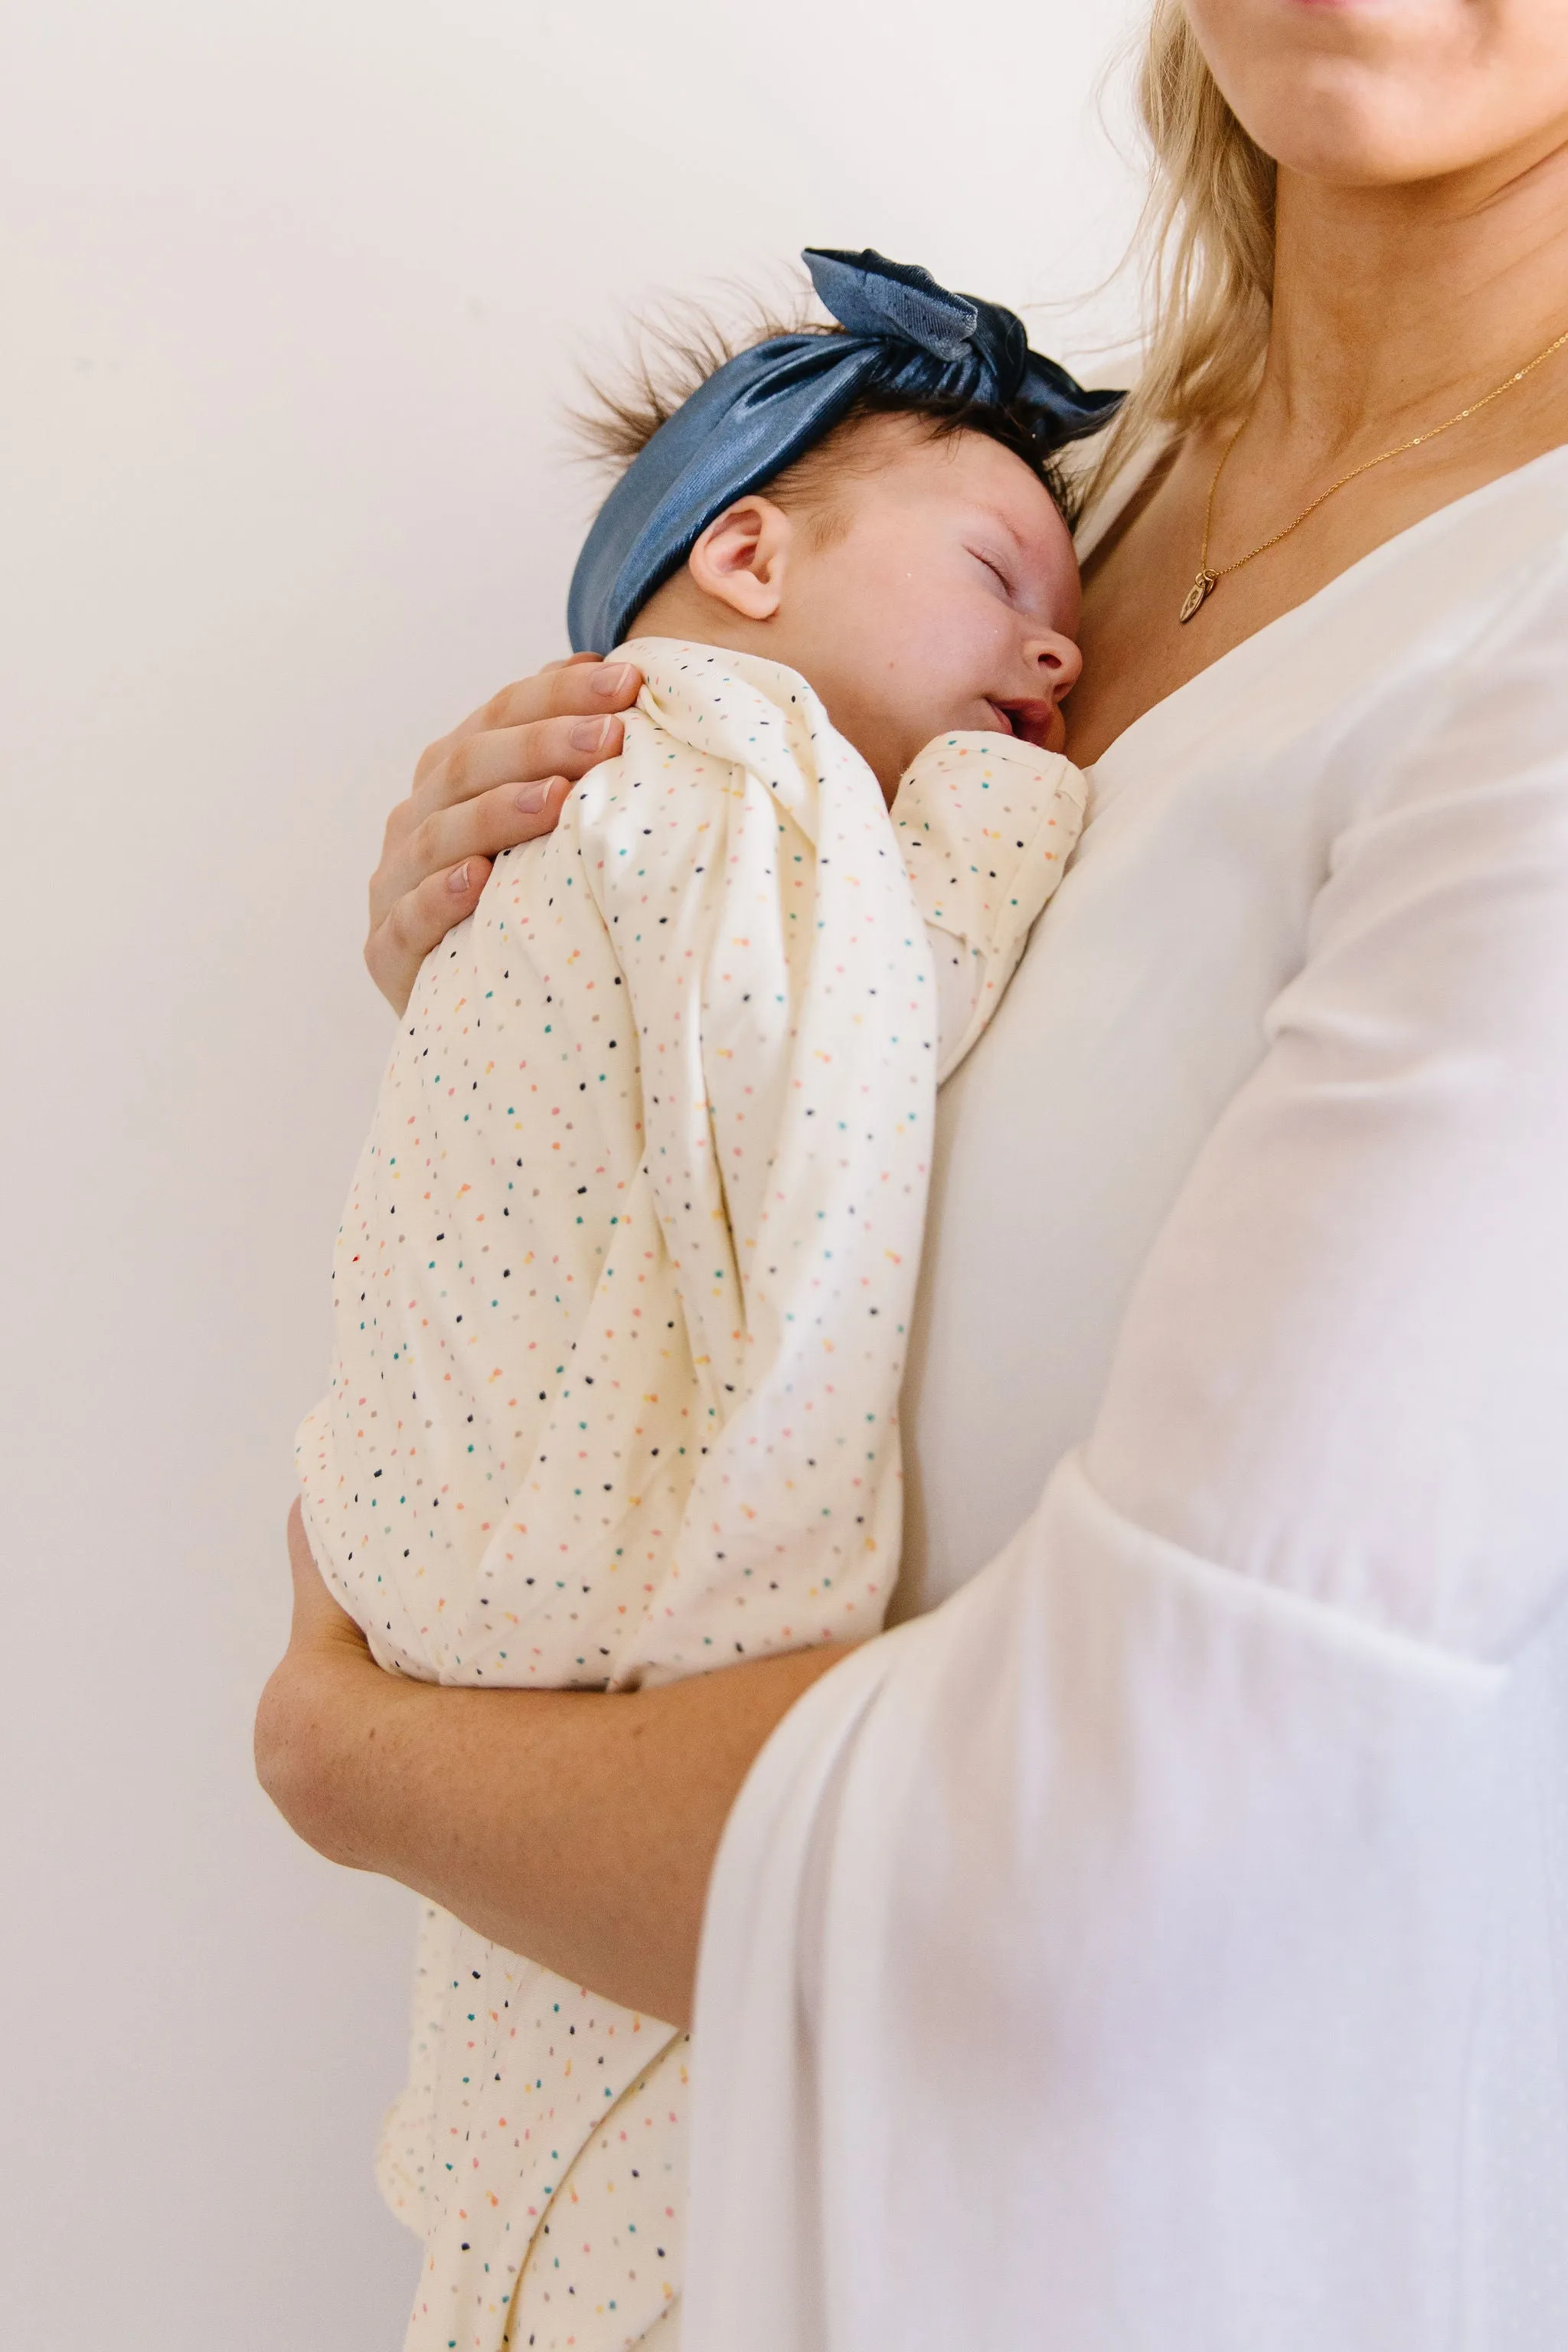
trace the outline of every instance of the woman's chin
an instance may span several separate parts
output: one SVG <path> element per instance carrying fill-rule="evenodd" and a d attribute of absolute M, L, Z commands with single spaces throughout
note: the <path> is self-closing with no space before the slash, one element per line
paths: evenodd
<path fill-rule="evenodd" d="M 1481 69 L 1470 0 L 1190 0 L 1189 19 L 1219 90 L 1251 139 L 1287 175 L 1343 188 L 1393 187 L 1436 180 L 1554 137 L 1568 107 L 1568 52 L 1552 0 L 1527 0 Z"/>

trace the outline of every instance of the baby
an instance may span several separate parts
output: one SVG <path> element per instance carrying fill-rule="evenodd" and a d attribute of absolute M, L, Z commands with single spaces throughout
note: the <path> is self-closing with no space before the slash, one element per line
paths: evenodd
<path fill-rule="evenodd" d="M 384 1080 L 337 1244 L 331 1391 L 300 1429 L 298 1461 L 313 1551 L 384 1666 L 447 1683 L 621 1687 L 879 1629 L 900 1559 L 898 1398 L 922 1233 L 936 1087 L 984 1027 L 1078 833 L 1082 783 L 1061 754 L 1061 700 L 1076 678 L 1077 566 L 1049 457 L 1115 406 L 1028 351 L 1019 320 L 873 254 L 807 253 L 807 267 L 837 329 L 769 335 L 642 419 L 616 410 L 632 460 L 593 527 L 572 584 L 573 643 L 623 653 L 647 677 L 620 754 L 583 781 L 548 841 L 500 857 L 475 914 L 426 961 Z M 678 2326 L 688 2038 L 564 1981 L 429 1906 L 422 1919 L 409 2084 L 389 2116 L 378 2168 L 387 2198 L 426 2242 L 408 2346 L 671 2349 Z"/>

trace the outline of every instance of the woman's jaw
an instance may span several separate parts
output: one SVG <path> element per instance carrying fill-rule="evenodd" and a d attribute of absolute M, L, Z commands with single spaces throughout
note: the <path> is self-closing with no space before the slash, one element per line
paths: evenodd
<path fill-rule="evenodd" d="M 1490 164 L 1526 170 L 1568 143 L 1568 13 L 1558 0 L 1185 0 L 1193 33 L 1226 100 L 1255 142 L 1286 172 L 1344 187 L 1385 188 L 1448 182 Z"/>

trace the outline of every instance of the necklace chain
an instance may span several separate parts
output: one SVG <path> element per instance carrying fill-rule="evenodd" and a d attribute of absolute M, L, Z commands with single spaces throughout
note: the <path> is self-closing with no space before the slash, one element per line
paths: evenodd
<path fill-rule="evenodd" d="M 1238 570 L 1283 541 L 1331 498 L 1360 476 L 1445 434 L 1505 394 L 1568 342 L 1567 329 L 1531 359 L 1491 390 L 1439 424 L 1354 467 L 1333 481 L 1282 528 L 1229 563 L 1211 567 L 1208 557 L 1215 496 L 1226 464 L 1251 420 L 1251 409 L 1226 446 L 1215 467 L 1206 499 L 1199 568 L 1178 614 L 1182 624 L 1192 620 L 1222 578 Z"/>

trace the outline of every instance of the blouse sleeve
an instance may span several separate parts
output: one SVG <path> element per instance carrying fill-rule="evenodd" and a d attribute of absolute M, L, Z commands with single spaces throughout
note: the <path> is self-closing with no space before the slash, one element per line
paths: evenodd
<path fill-rule="evenodd" d="M 1568 1936 L 1568 777 L 1558 631 L 1513 627 L 1468 666 L 1487 690 L 1456 693 L 1337 843 L 1302 970 L 1275 1002 L 1260 1061 L 1213 1130 L 1135 1286 L 1095 1428 L 1004 1554 L 943 1608 L 860 1651 L 807 1694 L 765 1749 L 731 1817 L 710 1896 L 700 1979 L 688 2351 L 987 2352 L 1405 2352 L 1568 2342 L 1568 2008 L 1561 1953 Z"/>

